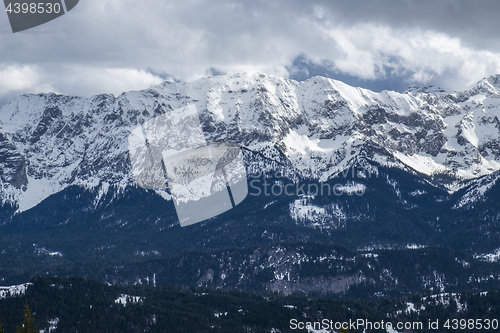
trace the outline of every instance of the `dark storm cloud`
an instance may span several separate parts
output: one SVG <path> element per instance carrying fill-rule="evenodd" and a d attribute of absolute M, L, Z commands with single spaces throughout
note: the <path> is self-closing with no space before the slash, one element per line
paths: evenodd
<path fill-rule="evenodd" d="M 492 0 L 405 0 L 384 0 L 334 1 L 322 0 L 322 4 L 337 21 L 343 24 L 350 24 L 362 22 L 369 22 L 389 26 L 395 29 L 405 29 L 418 28 L 422 30 L 429 30 L 442 32 L 452 37 L 458 37 L 466 44 L 474 47 L 499 50 L 500 42 L 498 38 L 498 31 L 500 27 L 500 21 L 498 17 L 500 10 L 500 1 Z"/>

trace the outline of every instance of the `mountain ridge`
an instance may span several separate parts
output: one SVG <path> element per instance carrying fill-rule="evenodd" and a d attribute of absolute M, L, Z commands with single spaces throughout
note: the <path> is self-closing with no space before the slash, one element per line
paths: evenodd
<path fill-rule="evenodd" d="M 166 82 L 147 90 L 126 92 L 119 96 L 101 95 L 85 98 L 52 94 L 24 95 L 0 108 L 0 156 L 7 162 L 2 164 L 0 200 L 5 204 L 17 205 L 19 213 L 30 209 L 49 196 L 71 185 L 83 186 L 89 188 L 99 186 L 104 190 L 110 185 L 119 187 L 134 186 L 127 150 L 126 139 L 132 128 L 153 117 L 189 104 L 196 104 L 208 142 L 219 141 L 235 142 L 268 158 L 278 158 L 287 163 L 301 176 L 324 181 L 350 167 L 356 159 L 365 158 L 383 165 L 406 169 L 432 178 L 433 185 L 444 186 L 451 194 L 463 187 L 466 181 L 488 175 L 500 169 L 500 123 L 496 110 L 500 109 L 500 75 L 482 79 L 474 88 L 461 92 L 448 93 L 433 88 L 411 89 L 404 94 L 387 91 L 375 93 L 365 89 L 352 87 L 335 80 L 317 77 L 301 82 L 255 73 L 247 73 L 196 80 L 189 83 Z M 447 181 L 437 180 L 436 175 L 444 175 Z"/>

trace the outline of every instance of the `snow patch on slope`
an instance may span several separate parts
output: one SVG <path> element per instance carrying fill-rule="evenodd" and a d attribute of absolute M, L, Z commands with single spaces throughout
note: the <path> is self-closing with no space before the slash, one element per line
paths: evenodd
<path fill-rule="evenodd" d="M 406 155 L 399 152 L 395 152 L 394 156 L 406 165 L 419 172 L 430 176 L 435 174 L 444 172 L 448 170 L 446 167 L 434 161 L 431 156 L 419 155 L 420 154 Z"/>
<path fill-rule="evenodd" d="M 499 248 L 494 251 L 495 252 L 485 254 L 477 255 L 474 256 L 474 258 L 484 261 L 489 262 L 496 262 L 500 261 L 500 248 Z"/>
<path fill-rule="evenodd" d="M 34 285 L 31 283 L 25 283 L 25 284 L 10 286 L 4 287 L 0 286 L 0 299 L 2 299 L 14 297 L 20 297 L 25 295 L 26 291 L 29 286 Z"/>
<path fill-rule="evenodd" d="M 115 304 L 119 304 L 125 306 L 130 303 L 131 304 L 138 304 L 143 302 L 143 299 L 139 296 L 131 296 L 126 294 L 122 294 L 115 300 Z"/>

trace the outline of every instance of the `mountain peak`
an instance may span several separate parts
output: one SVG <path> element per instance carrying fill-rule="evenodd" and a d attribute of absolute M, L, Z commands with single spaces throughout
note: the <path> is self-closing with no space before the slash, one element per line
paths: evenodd
<path fill-rule="evenodd" d="M 484 78 L 477 83 L 476 87 L 480 90 L 485 91 L 491 94 L 497 94 L 500 90 L 500 74 L 496 74 L 498 75 L 493 75 L 486 78 Z"/>
<path fill-rule="evenodd" d="M 442 94 L 446 93 L 446 91 L 440 87 L 432 85 L 430 85 L 422 87 L 416 85 L 412 85 L 404 92 L 407 93 L 413 94 L 415 95 L 420 93 L 429 94 L 433 94 L 435 95 Z"/>

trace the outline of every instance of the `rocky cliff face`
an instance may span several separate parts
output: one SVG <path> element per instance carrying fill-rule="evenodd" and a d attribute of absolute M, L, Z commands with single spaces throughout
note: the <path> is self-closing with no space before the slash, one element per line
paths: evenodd
<path fill-rule="evenodd" d="M 189 83 L 165 83 L 148 90 L 128 92 L 118 96 L 102 95 L 86 98 L 63 96 L 54 94 L 24 95 L 0 108 L 1 201 L 18 206 L 19 211 L 30 209 L 49 196 L 73 185 L 91 188 L 111 185 L 121 188 L 134 185 L 128 154 L 127 137 L 133 128 L 156 116 L 190 104 L 196 104 L 208 142 L 223 141 L 235 142 L 264 157 L 286 163 L 300 176 L 325 180 L 346 169 L 361 158 L 388 166 L 393 166 L 432 177 L 434 184 L 453 192 L 463 187 L 464 181 L 493 173 L 500 169 L 500 76 L 490 77 L 479 82 L 475 88 L 461 92 L 447 93 L 435 88 L 411 89 L 404 94 L 386 91 L 379 93 L 349 86 L 334 80 L 318 77 L 301 82 L 254 73 L 203 79 Z"/>

